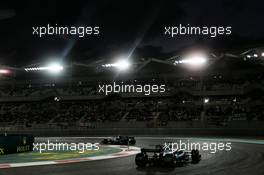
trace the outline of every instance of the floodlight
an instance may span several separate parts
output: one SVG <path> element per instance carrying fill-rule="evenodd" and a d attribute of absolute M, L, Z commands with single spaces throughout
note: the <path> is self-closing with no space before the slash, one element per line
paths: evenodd
<path fill-rule="evenodd" d="M 173 63 L 176 65 L 177 64 L 184 64 L 189 65 L 193 67 L 198 67 L 202 66 L 207 62 L 207 58 L 206 54 L 200 53 L 193 53 L 183 56 L 183 59 L 179 60 L 177 60 Z"/>
<path fill-rule="evenodd" d="M 51 73 L 58 73 L 62 71 L 64 69 L 62 65 L 58 63 L 52 63 L 47 66 L 35 67 L 28 67 L 23 69 L 27 72 L 40 71 L 47 71 Z"/>
<path fill-rule="evenodd" d="M 264 52 L 262 52 L 261 56 L 264 57 Z"/>
<path fill-rule="evenodd" d="M 202 65 L 206 63 L 207 61 L 206 55 L 200 53 L 194 54 L 196 53 L 192 54 L 188 56 L 182 60 L 182 63 L 184 63 L 192 65 Z"/>
<path fill-rule="evenodd" d="M 117 67 L 119 70 L 123 71 L 121 70 L 125 70 L 129 69 L 130 65 L 130 64 L 127 59 L 122 59 L 113 64 L 115 66 L 113 67 Z"/>
<path fill-rule="evenodd" d="M 0 69 L 0 74 L 9 74 L 10 72 L 10 70 L 4 69 Z"/>
<path fill-rule="evenodd" d="M 209 103 L 209 98 L 204 98 L 204 102 L 205 104 Z"/>
<path fill-rule="evenodd" d="M 58 73 L 62 71 L 63 70 L 63 66 L 58 63 L 53 63 L 49 64 L 46 68 L 49 72 L 54 73 Z"/>
<path fill-rule="evenodd" d="M 122 58 L 117 61 L 113 63 L 109 63 L 101 65 L 102 67 L 106 68 L 110 68 L 114 67 L 119 70 L 122 71 L 129 69 L 129 68 L 131 65 L 131 64 L 128 60 L 127 58 Z"/>

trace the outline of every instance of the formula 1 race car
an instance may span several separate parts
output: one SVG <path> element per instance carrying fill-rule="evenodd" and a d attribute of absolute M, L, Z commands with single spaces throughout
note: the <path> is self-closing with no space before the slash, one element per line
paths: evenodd
<path fill-rule="evenodd" d="M 153 166 L 170 167 L 174 167 L 178 165 L 183 165 L 181 164 L 191 162 L 193 163 L 197 163 L 201 160 L 201 156 L 199 152 L 199 150 L 186 151 L 180 150 L 174 150 L 172 151 L 168 149 L 164 149 L 161 145 L 157 145 L 155 149 L 149 149 L 143 148 L 141 149 L 141 153 L 136 154 L 135 162 L 138 167 Z M 152 154 L 152 156 L 151 157 L 147 154 Z"/>
<path fill-rule="evenodd" d="M 136 141 L 134 137 L 124 136 L 116 136 L 118 137 L 114 137 L 105 139 L 102 139 L 104 140 L 100 143 L 105 144 L 120 145 L 135 145 Z"/>

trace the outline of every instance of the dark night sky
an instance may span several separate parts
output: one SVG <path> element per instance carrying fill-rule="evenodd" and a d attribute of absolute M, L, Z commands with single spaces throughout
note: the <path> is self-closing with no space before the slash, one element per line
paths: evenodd
<path fill-rule="evenodd" d="M 86 60 L 91 61 L 100 58 L 108 58 L 122 54 L 126 54 L 137 48 L 134 52 L 142 56 L 149 56 L 153 57 L 158 55 L 159 49 L 149 47 L 161 47 L 163 52 L 173 52 L 186 47 L 198 45 L 206 45 L 213 49 L 217 49 L 222 50 L 234 48 L 245 47 L 262 43 L 264 36 L 264 26 L 263 22 L 264 14 L 264 2 L 257 0 L 209 0 L 199 1 L 195 0 L 161 1 L 146 1 L 142 0 L 134 1 L 106 1 L 108 0 L 100 1 L 37 1 L 32 0 L 28 1 L 16 1 L 0 2 L 0 64 L 17 65 L 26 65 L 50 58 L 55 57 L 62 57 L 66 60 L 81 61 Z M 32 26 L 44 25 L 48 24 L 75 25 L 100 26 L 100 37 L 94 36 L 82 38 L 56 36 L 40 38 L 32 35 Z M 196 26 L 204 25 L 205 26 L 215 25 L 220 26 L 232 26 L 232 35 L 215 38 L 211 38 L 203 36 L 197 37 L 188 36 L 173 38 L 164 37 L 164 26 L 169 25 L 177 25 L 181 23 Z"/>

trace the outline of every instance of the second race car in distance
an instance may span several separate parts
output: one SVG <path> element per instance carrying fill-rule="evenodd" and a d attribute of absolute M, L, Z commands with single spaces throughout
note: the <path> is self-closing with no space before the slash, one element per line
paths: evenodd
<path fill-rule="evenodd" d="M 135 145 L 136 143 L 136 141 L 134 137 L 126 136 L 119 136 L 121 135 L 118 136 L 109 138 L 103 139 L 101 143 L 104 144 L 120 145 Z"/>

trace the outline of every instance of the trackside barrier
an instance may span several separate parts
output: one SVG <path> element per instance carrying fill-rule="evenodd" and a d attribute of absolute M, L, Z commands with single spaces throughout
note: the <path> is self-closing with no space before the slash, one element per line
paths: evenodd
<path fill-rule="evenodd" d="M 33 150 L 34 137 L 31 135 L 25 135 L 7 134 L 8 135 L 2 134 L 4 135 L 0 135 L 0 156 L 2 155 L 11 154 L 15 153 L 28 152 Z"/>

